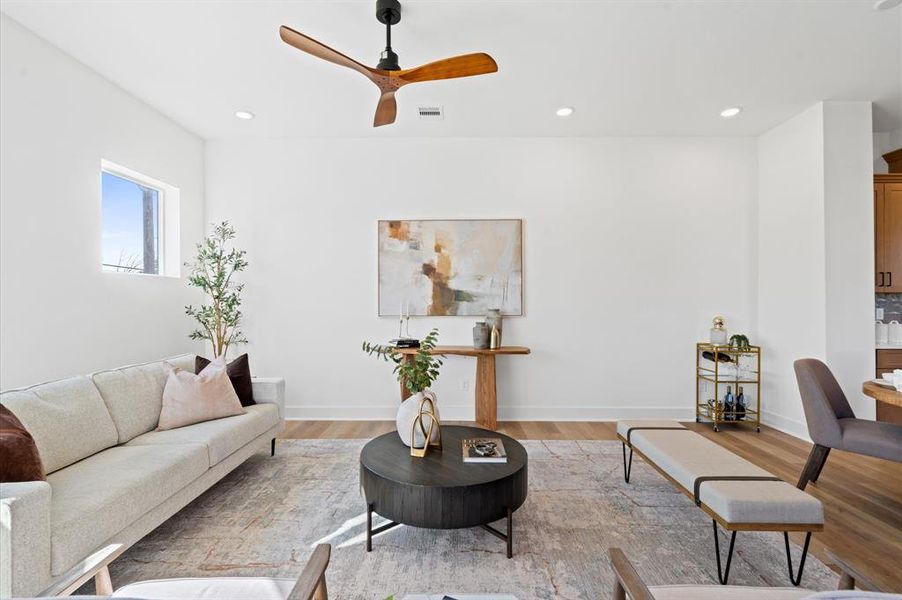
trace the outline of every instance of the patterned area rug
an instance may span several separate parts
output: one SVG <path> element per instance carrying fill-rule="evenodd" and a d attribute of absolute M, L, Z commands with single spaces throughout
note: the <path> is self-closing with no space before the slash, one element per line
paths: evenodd
<path fill-rule="evenodd" d="M 530 457 L 528 500 L 514 516 L 514 558 L 506 559 L 502 542 L 481 529 L 434 531 L 399 526 L 375 538 L 373 552 L 365 552 L 365 506 L 358 487 L 358 455 L 366 440 L 280 440 L 275 458 L 262 453 L 249 460 L 127 552 L 110 567 L 116 587 L 137 580 L 191 576 L 267 576 L 296 577 L 317 541 L 333 544 L 332 560 L 327 575 L 330 596 L 339 599 L 383 599 L 394 593 L 397 599 L 408 593 L 514 593 L 520 600 L 557 598 L 597 600 L 610 597 L 614 582 L 605 551 L 614 545 L 623 548 L 649 584 L 717 583 L 711 522 L 701 511 L 640 459 L 634 459 L 631 484 L 623 483 L 620 442 L 609 441 L 524 441 Z M 789 586 L 781 533 L 739 533 L 729 582 L 739 585 Z M 802 585 L 817 590 L 835 589 L 837 576 L 813 556 L 809 556 Z M 727 538 L 721 533 L 721 550 L 725 552 Z M 793 546 L 795 563 L 801 548 Z"/>

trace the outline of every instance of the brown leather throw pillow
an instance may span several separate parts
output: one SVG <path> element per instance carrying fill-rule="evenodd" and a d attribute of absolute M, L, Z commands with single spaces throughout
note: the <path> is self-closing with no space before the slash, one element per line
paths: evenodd
<path fill-rule="evenodd" d="M 248 354 L 246 353 L 231 361 L 227 366 L 227 373 L 229 378 L 242 406 L 244 407 L 256 404 L 253 395 L 251 372 L 250 373 Z M 195 360 L 195 373 L 199 374 L 211 361 L 198 355 Z"/>
<path fill-rule="evenodd" d="M 36 481 L 45 481 L 46 477 L 36 444 L 33 438 L 16 416 L 6 406 L 0 405 L 0 482 L 6 483 Z"/>

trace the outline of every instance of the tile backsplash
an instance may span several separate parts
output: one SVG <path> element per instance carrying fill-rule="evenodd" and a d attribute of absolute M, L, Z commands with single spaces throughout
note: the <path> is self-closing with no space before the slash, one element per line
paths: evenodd
<path fill-rule="evenodd" d="M 875 295 L 875 309 L 884 308 L 884 313 L 883 322 L 888 323 L 894 320 L 902 322 L 902 294 L 892 294 L 880 293 Z"/>

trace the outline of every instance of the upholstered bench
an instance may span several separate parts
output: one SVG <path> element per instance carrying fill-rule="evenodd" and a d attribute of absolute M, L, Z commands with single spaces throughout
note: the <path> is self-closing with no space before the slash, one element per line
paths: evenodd
<path fill-rule="evenodd" d="M 689 497 L 712 518 L 719 582 L 727 583 L 737 531 L 783 531 L 790 580 L 796 587 L 800 583 L 812 532 L 823 531 L 824 519 L 823 507 L 820 501 L 700 435 L 684 427 L 678 421 L 662 420 L 624 420 L 617 423 L 618 437 L 623 445 L 624 480 L 629 484 L 633 453 L 637 454 Z M 797 575 L 793 575 L 789 538 L 789 531 L 805 532 L 806 536 Z M 726 563 L 722 569 L 717 525 L 732 533 Z"/>

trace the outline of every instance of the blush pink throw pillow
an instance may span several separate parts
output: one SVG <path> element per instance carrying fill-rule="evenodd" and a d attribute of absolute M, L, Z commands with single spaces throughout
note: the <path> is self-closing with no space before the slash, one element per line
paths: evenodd
<path fill-rule="evenodd" d="M 157 430 L 166 430 L 224 417 L 245 414 L 244 410 L 228 376 L 226 362 L 222 356 L 209 363 L 198 375 L 163 362 L 168 374 L 163 393 L 161 413 Z"/>

